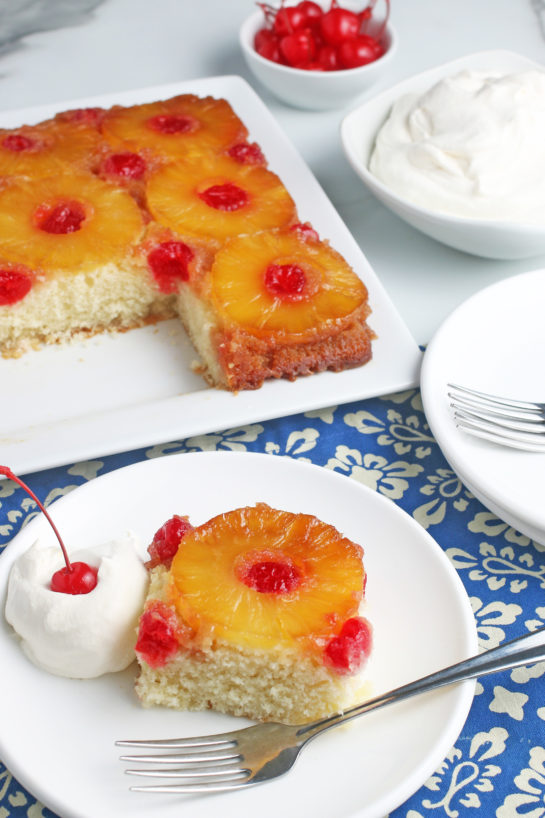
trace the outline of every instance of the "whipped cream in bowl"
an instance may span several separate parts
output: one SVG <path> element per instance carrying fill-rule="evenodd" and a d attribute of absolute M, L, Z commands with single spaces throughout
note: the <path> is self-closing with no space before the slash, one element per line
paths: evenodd
<path fill-rule="evenodd" d="M 448 245 L 472 254 L 499 259 L 528 258 L 545 252 L 545 153 L 542 136 L 545 123 L 545 67 L 515 53 L 504 51 L 487 51 L 458 59 L 408 79 L 362 104 L 343 120 L 341 134 L 344 151 L 354 170 L 379 201 L 418 230 Z"/>
<path fill-rule="evenodd" d="M 125 669 L 135 658 L 136 627 L 147 590 L 148 574 L 138 553 L 138 543 L 133 534 L 70 554 L 73 561 L 80 560 L 98 568 L 98 582 L 93 590 L 85 594 L 70 594 L 53 591 L 49 587 L 52 574 L 64 564 L 59 546 L 42 547 L 39 540 L 16 559 L 10 570 L 4 616 L 20 638 L 23 651 L 34 664 L 53 674 L 73 678 L 88 679 Z"/>
<path fill-rule="evenodd" d="M 506 74 L 466 70 L 438 81 L 424 94 L 406 94 L 394 103 L 387 120 L 378 133 L 369 164 L 370 171 L 381 181 L 398 194 L 426 208 L 462 217 L 505 220 L 545 225 L 545 70 L 529 70 Z"/>

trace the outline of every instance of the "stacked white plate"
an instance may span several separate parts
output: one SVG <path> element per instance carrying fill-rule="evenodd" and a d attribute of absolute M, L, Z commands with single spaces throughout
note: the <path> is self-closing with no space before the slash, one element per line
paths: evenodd
<path fill-rule="evenodd" d="M 504 280 L 479 292 L 456 309 L 436 333 L 425 354 L 421 376 L 422 399 L 429 425 L 447 460 L 463 482 L 487 508 L 522 533 L 539 542 L 545 543 L 545 505 L 543 494 L 545 479 L 545 454 L 526 452 L 500 446 L 469 435 L 456 428 L 448 396 L 448 383 L 455 383 L 485 392 L 521 400 L 545 401 L 545 323 L 543 314 L 545 299 L 545 270 L 536 270 Z"/>

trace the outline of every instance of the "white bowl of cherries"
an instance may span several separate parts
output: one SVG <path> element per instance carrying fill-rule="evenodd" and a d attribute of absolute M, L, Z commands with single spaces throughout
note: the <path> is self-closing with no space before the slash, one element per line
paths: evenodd
<path fill-rule="evenodd" d="M 258 3 L 260 8 L 244 21 L 240 30 L 240 44 L 247 64 L 258 80 L 283 101 L 295 107 L 322 110 L 343 107 L 368 90 L 384 72 L 394 55 L 397 45 L 397 37 L 389 19 L 389 0 L 384 1 L 384 12 L 379 20 L 376 0 L 372 0 L 363 6 L 362 0 L 345 0 L 346 5 L 340 6 L 337 0 L 323 0 L 323 5 L 311 0 L 302 0 L 294 5 L 287 5 L 281 0 L 281 5 L 274 7 L 265 3 Z"/>

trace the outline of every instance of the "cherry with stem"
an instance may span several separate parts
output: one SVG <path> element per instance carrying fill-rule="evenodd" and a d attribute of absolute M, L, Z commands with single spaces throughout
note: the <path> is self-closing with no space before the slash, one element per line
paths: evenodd
<path fill-rule="evenodd" d="M 51 579 L 50 590 L 75 595 L 86 594 L 96 588 L 98 569 L 83 562 L 70 562 L 67 550 L 57 528 L 43 504 L 29 487 L 7 467 L 0 465 L 0 474 L 17 483 L 36 503 L 51 526 L 60 545 L 65 563 L 65 566 L 54 573 Z"/>
<path fill-rule="evenodd" d="M 367 0 L 367 5 L 359 12 L 343 6 L 340 0 L 329 0 L 329 5 L 315 0 L 300 0 L 296 2 L 277 0 L 277 6 L 265 0 L 258 0 L 257 4 L 263 12 L 265 25 L 256 32 L 253 45 L 261 57 L 290 67 L 312 71 L 332 71 L 357 68 L 376 61 L 385 54 L 384 35 L 390 15 L 390 0 L 384 0 L 385 10 L 381 20 L 377 20 L 374 15 L 379 0 Z"/>

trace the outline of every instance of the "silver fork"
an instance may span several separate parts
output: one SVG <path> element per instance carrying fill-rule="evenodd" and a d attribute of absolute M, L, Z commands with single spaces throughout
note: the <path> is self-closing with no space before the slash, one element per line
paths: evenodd
<path fill-rule="evenodd" d="M 173 780 L 177 783 L 149 784 L 131 787 L 132 790 L 161 793 L 204 793 L 240 789 L 271 780 L 290 770 L 304 746 L 313 738 L 324 731 L 388 704 L 430 691 L 441 686 L 532 663 L 545 659 L 545 627 L 455 664 L 368 701 L 314 722 L 296 726 L 274 723 L 263 723 L 227 733 L 190 738 L 129 741 L 117 741 L 118 746 L 145 748 L 168 752 L 156 754 L 120 756 L 122 761 L 159 765 L 151 769 L 139 768 L 126 770 L 127 774 Z"/>
<path fill-rule="evenodd" d="M 448 395 L 450 399 L 456 425 L 466 432 L 501 445 L 533 452 L 545 453 L 545 403 L 519 401 L 487 394 L 460 385 L 448 383 Z"/>

